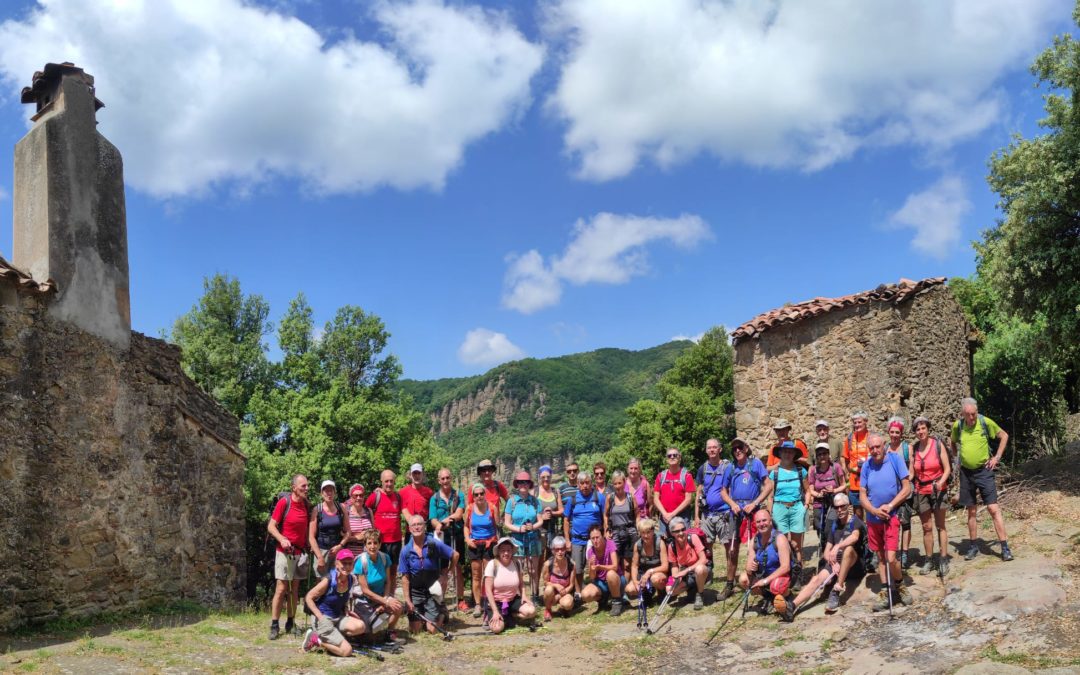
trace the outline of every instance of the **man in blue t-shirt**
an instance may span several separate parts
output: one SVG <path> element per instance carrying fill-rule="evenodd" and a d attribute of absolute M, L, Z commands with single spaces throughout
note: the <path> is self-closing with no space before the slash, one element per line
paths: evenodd
<path fill-rule="evenodd" d="M 586 554 L 589 544 L 589 529 L 596 523 L 606 530 L 604 519 L 605 496 L 592 488 L 592 477 L 583 472 L 577 479 L 577 489 L 564 504 L 564 536 L 571 542 L 572 548 L 571 556 L 579 583 L 582 579 L 586 563 Z"/>
<path fill-rule="evenodd" d="M 766 469 L 761 461 L 750 456 L 749 447 L 743 439 L 737 438 L 731 442 L 734 461 L 728 463 L 720 480 L 721 499 L 726 503 L 731 520 L 733 535 L 725 549 L 727 560 L 727 583 L 717 598 L 722 601 L 728 598 L 733 592 L 741 542 L 751 537 L 753 513 L 768 496 L 768 491 L 763 489 L 767 475 Z"/>
<path fill-rule="evenodd" d="M 452 566 L 457 564 L 460 555 L 454 549 L 427 532 L 427 523 L 422 515 L 416 514 L 411 517 L 408 524 L 411 538 L 402 548 L 398 564 L 398 572 L 403 594 L 409 612 L 410 630 L 414 632 L 420 631 L 422 623 L 426 624 L 428 632 L 434 634 L 437 626 L 445 622 L 446 617 L 441 598 L 436 598 L 429 589 L 439 579 L 442 562 L 447 558 Z"/>
<path fill-rule="evenodd" d="M 898 558 L 900 522 L 895 511 L 911 494 L 911 482 L 907 468 L 898 453 L 886 452 L 884 439 L 881 435 L 871 433 L 867 439 L 869 457 L 862 467 L 859 479 L 860 487 L 860 502 L 865 512 L 869 547 L 878 554 L 879 574 L 883 588 L 879 602 L 873 607 L 874 611 L 882 611 L 890 607 L 890 600 L 887 594 L 891 592 L 893 601 L 898 600 L 906 605 L 911 605 L 911 596 L 902 585 L 902 571 Z"/>
<path fill-rule="evenodd" d="M 706 441 L 705 449 L 707 461 L 698 468 L 695 478 L 697 493 L 694 505 L 694 527 L 705 531 L 705 543 L 710 546 L 718 541 L 722 545 L 729 544 L 733 535 L 734 527 L 729 505 L 722 498 L 723 477 L 729 462 L 720 458 L 721 446 L 717 439 L 711 438 Z"/>

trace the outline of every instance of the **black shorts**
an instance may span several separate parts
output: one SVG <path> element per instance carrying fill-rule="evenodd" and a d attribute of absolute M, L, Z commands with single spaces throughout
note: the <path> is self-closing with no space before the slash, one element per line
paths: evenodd
<path fill-rule="evenodd" d="M 395 567 L 398 565 L 402 548 L 402 542 L 395 542 L 391 543 L 383 542 L 380 547 L 380 551 L 387 554 L 390 559 L 390 564 Z"/>
<path fill-rule="evenodd" d="M 445 609 L 443 605 L 439 603 L 426 587 L 417 588 L 410 586 L 410 600 L 414 607 L 415 611 L 429 621 L 436 622 Z"/>
<path fill-rule="evenodd" d="M 613 530 L 612 537 L 616 547 L 616 551 L 620 560 L 623 561 L 625 566 L 628 567 L 632 559 L 634 545 L 638 538 L 636 530 L 632 528 Z"/>
<path fill-rule="evenodd" d="M 443 531 L 442 541 L 459 553 L 459 562 L 465 560 L 466 551 L 464 534 L 461 530 L 455 533 Z M 439 564 L 440 569 L 448 569 L 450 565 L 450 559 L 441 558 Z"/>
<path fill-rule="evenodd" d="M 467 547 L 467 557 L 470 562 L 490 560 L 494 558 L 494 550 L 495 540 L 488 543 L 484 543 L 478 542 L 476 546 Z"/>
<path fill-rule="evenodd" d="M 519 595 L 514 598 L 508 605 L 505 615 L 503 617 L 506 628 L 510 628 L 514 627 L 515 616 L 519 613 L 523 598 Z M 487 623 L 493 614 L 490 606 L 486 597 L 483 597 L 481 601 L 481 607 L 483 619 L 485 624 Z M 498 611 L 501 611 L 501 606 Z"/>
<path fill-rule="evenodd" d="M 984 466 L 977 469 L 969 469 L 960 467 L 959 506 L 970 507 L 977 505 L 977 497 L 981 495 L 983 505 L 997 504 L 998 499 L 995 476 L 994 472 Z"/>

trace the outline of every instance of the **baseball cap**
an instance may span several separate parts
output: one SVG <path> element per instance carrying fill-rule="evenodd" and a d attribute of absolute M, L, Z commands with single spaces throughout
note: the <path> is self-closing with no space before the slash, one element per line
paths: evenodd
<path fill-rule="evenodd" d="M 418 463 L 415 463 L 411 465 L 409 472 L 410 474 L 412 473 L 419 472 L 423 473 L 424 470 L 422 464 Z"/>
<path fill-rule="evenodd" d="M 335 488 L 336 492 L 336 484 L 331 480 L 327 479 L 322 482 L 320 486 L 320 491 L 325 488 L 329 486 Z"/>
<path fill-rule="evenodd" d="M 823 426 L 828 428 L 829 427 L 830 427 L 829 423 L 825 420 L 824 419 L 820 419 L 815 422 L 815 428 Z"/>

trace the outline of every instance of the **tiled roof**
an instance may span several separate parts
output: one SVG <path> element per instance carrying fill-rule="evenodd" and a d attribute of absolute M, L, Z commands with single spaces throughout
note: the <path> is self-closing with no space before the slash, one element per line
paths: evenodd
<path fill-rule="evenodd" d="M 764 331 L 776 326 L 794 323 L 838 309 L 878 301 L 890 302 L 894 304 L 898 304 L 912 298 L 924 289 L 943 284 L 947 280 L 944 276 L 914 281 L 902 278 L 897 284 L 883 284 L 872 290 L 836 298 L 826 298 L 820 297 L 807 301 L 774 309 L 759 315 L 735 329 L 732 333 L 733 342 L 737 342 L 749 338 L 758 338 Z"/>
<path fill-rule="evenodd" d="M 14 267 L 0 256 L 0 279 L 17 286 L 20 290 L 45 294 L 56 290 L 56 285 L 51 279 L 43 282 L 36 281 L 28 274 Z"/>

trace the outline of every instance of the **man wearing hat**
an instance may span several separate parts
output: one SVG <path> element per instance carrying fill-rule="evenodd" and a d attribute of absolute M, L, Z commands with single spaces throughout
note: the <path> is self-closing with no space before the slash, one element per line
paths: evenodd
<path fill-rule="evenodd" d="M 502 523 L 503 517 L 503 505 L 510 495 L 505 485 L 493 477 L 496 467 L 491 460 L 485 459 L 478 462 L 477 473 L 485 489 L 485 498 L 491 507 L 492 512 L 496 518 L 496 523 Z M 471 489 L 467 497 L 470 506 L 473 502 L 473 497 Z"/>
<path fill-rule="evenodd" d="M 851 417 L 853 430 L 844 441 L 842 452 L 843 465 L 847 473 L 849 496 L 854 512 L 860 519 L 864 519 L 865 515 L 860 503 L 860 475 L 863 465 L 869 457 L 868 439 L 869 435 L 868 426 L 868 414 L 862 411 L 856 411 Z"/>
<path fill-rule="evenodd" d="M 411 483 L 400 490 L 403 512 L 406 522 L 414 515 L 420 515 L 428 522 L 429 501 L 434 492 L 432 488 L 428 487 L 425 483 L 425 477 L 423 467 L 420 463 L 413 463 L 410 468 L 409 475 Z"/>
<path fill-rule="evenodd" d="M 785 419 L 781 418 L 774 423 L 773 427 L 777 440 L 773 449 L 780 447 L 785 442 L 792 442 L 796 450 L 796 456 L 795 461 L 798 465 L 808 469 L 810 465 L 808 448 L 804 442 L 800 440 L 791 438 L 791 434 L 792 424 Z M 777 452 L 771 452 L 767 459 L 767 468 L 771 470 L 780 462 Z"/>
<path fill-rule="evenodd" d="M 837 438 L 831 438 L 829 423 L 824 419 L 820 419 L 815 422 L 815 430 L 817 438 L 816 445 L 826 442 L 829 446 L 831 459 L 834 462 L 839 462 L 842 454 L 843 444 L 841 440 Z"/>
<path fill-rule="evenodd" d="M 770 494 L 766 487 L 767 470 L 760 460 L 751 456 L 750 448 L 743 438 L 735 438 L 731 444 L 734 459 L 728 465 L 722 478 L 721 497 L 729 506 L 734 525 L 735 535 L 725 550 L 727 557 L 727 584 L 718 597 L 719 601 L 725 600 L 732 595 L 741 542 L 748 541 L 753 534 L 753 513 Z"/>

